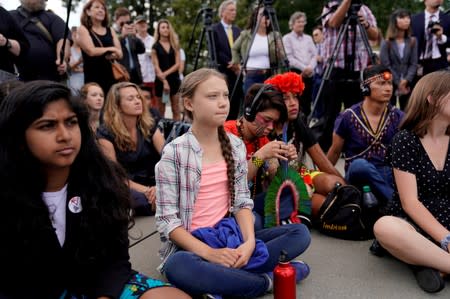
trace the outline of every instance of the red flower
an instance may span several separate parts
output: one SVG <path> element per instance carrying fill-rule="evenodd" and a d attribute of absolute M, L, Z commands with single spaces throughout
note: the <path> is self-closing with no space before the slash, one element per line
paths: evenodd
<path fill-rule="evenodd" d="M 290 93 L 301 95 L 305 87 L 301 75 L 294 72 L 287 72 L 285 73 L 276 75 L 266 80 L 264 83 L 273 85 L 276 88 L 283 93 L 292 92 Z"/>

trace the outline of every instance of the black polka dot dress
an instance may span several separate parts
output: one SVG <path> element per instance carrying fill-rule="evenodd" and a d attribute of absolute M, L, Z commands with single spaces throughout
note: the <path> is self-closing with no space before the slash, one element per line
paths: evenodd
<path fill-rule="evenodd" d="M 448 229 L 450 229 L 450 149 L 448 150 L 445 164 L 443 170 L 436 170 L 424 148 L 418 136 L 410 131 L 403 130 L 396 134 L 389 148 L 387 156 L 387 160 L 392 167 L 415 175 L 416 179 L 419 199 L 422 203 L 440 223 Z M 391 211 L 393 215 L 409 218 L 402 210 L 398 194 L 399 193 L 395 192 Z"/>

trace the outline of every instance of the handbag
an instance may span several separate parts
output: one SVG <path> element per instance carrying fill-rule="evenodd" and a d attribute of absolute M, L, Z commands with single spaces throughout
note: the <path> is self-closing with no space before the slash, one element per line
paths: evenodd
<path fill-rule="evenodd" d="M 111 60 L 112 73 L 115 80 L 120 82 L 124 81 L 128 81 L 130 80 L 130 76 L 129 73 L 125 67 L 116 60 Z"/>
<path fill-rule="evenodd" d="M 121 64 L 116 60 L 110 60 L 111 64 L 112 71 L 113 77 L 115 80 L 120 82 L 125 81 L 129 81 L 130 79 L 130 75 L 126 68 L 126 67 Z M 96 34 L 92 31 L 91 32 L 101 47 L 104 47 L 103 44 Z"/>
<path fill-rule="evenodd" d="M 316 225 L 321 233 L 332 237 L 349 240 L 365 240 L 373 238 L 373 234 L 372 227 L 364 223 L 362 219 L 363 212 L 361 202 L 362 204 L 362 198 L 361 193 L 355 186 L 349 185 L 342 185 L 337 183 L 335 187 L 327 196 L 319 211 L 319 217 Z"/>

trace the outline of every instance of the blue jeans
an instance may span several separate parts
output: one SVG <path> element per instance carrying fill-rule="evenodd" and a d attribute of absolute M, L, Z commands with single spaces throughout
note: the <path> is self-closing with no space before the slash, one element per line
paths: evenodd
<path fill-rule="evenodd" d="M 239 269 L 226 267 L 221 265 L 212 263 L 203 259 L 192 252 L 184 251 L 178 251 L 169 257 L 164 268 L 167 279 L 174 285 L 192 295 L 198 295 L 207 293 L 225 296 L 254 297 L 260 296 L 264 294 L 269 286 L 269 282 L 267 278 L 263 273 L 271 272 L 277 265 L 281 250 L 286 250 L 288 260 L 294 259 L 308 248 L 311 239 L 308 228 L 302 224 L 291 224 L 262 230 L 255 233 L 257 238 L 265 242 L 269 253 L 269 259 L 258 269 L 254 273 Z"/>
<path fill-rule="evenodd" d="M 265 74 L 253 74 L 249 75 L 247 74 L 244 79 L 243 86 L 244 96 L 252 85 L 256 83 L 262 83 L 267 79 L 270 77 L 270 72 L 269 72 Z"/>
<path fill-rule="evenodd" d="M 382 200 L 382 202 L 386 203 L 392 200 L 392 198 L 394 191 L 393 186 L 393 182 L 392 169 L 387 166 L 380 167 L 376 167 L 371 163 L 364 159 L 356 159 L 351 162 L 350 166 L 348 167 L 345 179 L 349 183 L 356 186 L 360 189 L 365 185 L 370 186 L 371 190 L 377 198 Z"/>

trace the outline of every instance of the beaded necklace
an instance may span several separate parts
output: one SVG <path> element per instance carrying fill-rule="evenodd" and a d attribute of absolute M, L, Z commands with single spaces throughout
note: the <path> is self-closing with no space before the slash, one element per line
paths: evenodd
<path fill-rule="evenodd" d="M 238 137 L 245 143 L 242 127 L 243 123 L 241 118 L 236 121 L 236 125 L 238 133 Z M 257 180 L 258 172 L 260 171 L 258 168 L 256 175 L 254 176 L 252 190 L 252 199 L 255 199 L 257 186 Z M 254 150 L 253 154 L 259 150 L 259 140 L 257 137 L 253 142 Z M 261 178 L 261 180 L 263 180 L 265 176 L 264 175 L 265 171 L 262 171 Z M 266 161 L 263 166 L 263 168 L 266 168 Z"/>

